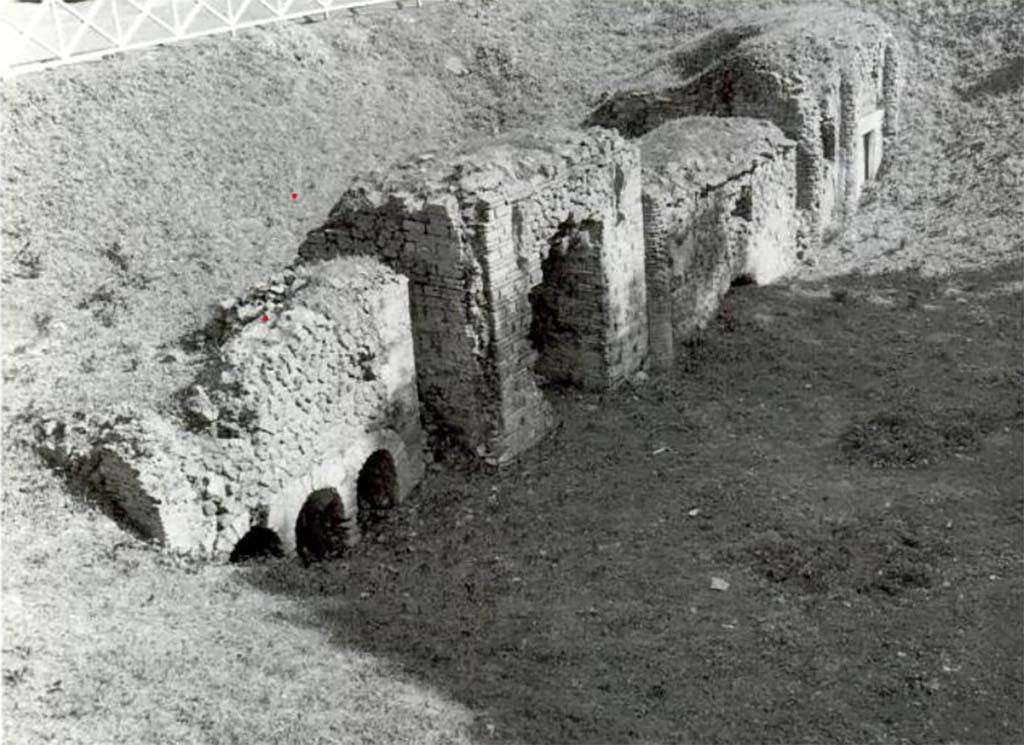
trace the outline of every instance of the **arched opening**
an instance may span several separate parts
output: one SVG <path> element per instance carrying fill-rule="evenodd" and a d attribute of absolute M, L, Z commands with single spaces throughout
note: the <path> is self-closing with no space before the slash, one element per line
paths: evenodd
<path fill-rule="evenodd" d="M 239 563 L 252 560 L 258 560 L 276 558 L 282 558 L 285 554 L 283 546 L 279 536 L 275 531 L 264 526 L 253 526 L 236 544 L 229 558 L 230 563 Z"/>
<path fill-rule="evenodd" d="M 398 502 L 398 480 L 394 459 L 387 450 L 381 449 L 370 454 L 358 475 L 356 487 L 359 522 L 364 525 L 382 520 Z"/>
<path fill-rule="evenodd" d="M 322 488 L 311 493 L 303 504 L 296 522 L 296 550 L 305 563 L 328 560 L 339 557 L 346 549 L 358 543 L 359 529 L 353 516 L 346 515 L 343 502 L 337 490 L 333 488 Z"/>

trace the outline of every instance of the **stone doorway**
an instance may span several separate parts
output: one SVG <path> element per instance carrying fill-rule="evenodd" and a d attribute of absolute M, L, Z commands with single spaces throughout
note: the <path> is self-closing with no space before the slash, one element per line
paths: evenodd
<path fill-rule="evenodd" d="M 605 334 L 607 301 L 600 256 L 601 224 L 595 221 L 587 221 L 577 224 L 570 219 L 561 225 L 549 243 L 548 255 L 542 262 L 542 281 L 530 291 L 531 322 L 527 340 L 538 355 L 532 369 L 542 383 L 585 386 L 589 377 L 603 373 L 604 363 L 602 352 Z"/>
<path fill-rule="evenodd" d="M 874 140 L 876 133 L 875 131 L 869 131 L 863 134 L 862 150 L 863 152 L 863 182 L 869 182 L 874 176 L 875 170 L 873 162 Z"/>

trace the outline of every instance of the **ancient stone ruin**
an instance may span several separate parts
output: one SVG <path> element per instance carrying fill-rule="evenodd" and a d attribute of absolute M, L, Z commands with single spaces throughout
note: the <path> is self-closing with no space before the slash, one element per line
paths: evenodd
<path fill-rule="evenodd" d="M 722 297 L 736 280 L 768 284 L 787 272 L 795 263 L 797 220 L 795 193 L 795 145 L 775 126 L 763 120 L 692 117 L 667 122 L 640 138 L 643 167 L 643 199 L 651 369 L 670 369 L 677 343 L 688 340 L 714 316 Z"/>
<path fill-rule="evenodd" d="M 409 318 L 407 281 L 377 262 L 356 257 L 291 270 L 235 302 L 224 303 L 209 330 L 216 349 L 195 385 L 187 391 L 179 411 L 163 415 L 126 406 L 114 411 L 41 425 L 43 454 L 97 493 L 106 495 L 121 519 L 138 532 L 176 549 L 226 554 L 255 526 L 275 530 L 286 549 L 320 553 L 330 536 L 297 534 L 296 525 L 303 510 L 341 519 L 349 544 L 355 541 L 358 515 L 394 505 L 421 480 L 423 448 Z"/>
<path fill-rule="evenodd" d="M 802 6 L 753 16 L 712 32 L 672 54 L 658 66 L 609 97 L 587 120 L 588 124 L 614 128 L 630 138 L 640 136 L 667 121 L 693 115 L 760 118 L 773 122 L 797 144 L 796 165 L 797 207 L 801 210 L 802 224 L 798 247 L 812 252 L 824 233 L 855 209 L 864 184 L 877 176 L 886 142 L 891 142 L 898 130 L 900 89 L 902 84 L 899 51 L 892 33 L 878 17 L 870 13 L 831 7 Z"/>
<path fill-rule="evenodd" d="M 672 56 L 655 78 L 612 96 L 593 114 L 588 128 L 510 133 L 447 156 L 427 155 L 385 173 L 366 174 L 354 180 L 322 226 L 308 234 L 292 267 L 241 297 L 221 303 L 207 327 L 207 363 L 188 390 L 159 413 L 131 408 L 45 420 L 38 427 L 41 452 L 76 483 L 101 497 L 115 517 L 139 534 L 178 550 L 235 558 L 296 552 L 307 561 L 335 556 L 357 543 L 366 523 L 395 505 L 420 482 L 429 453 L 428 436 L 494 465 L 505 464 L 540 441 L 553 425 L 548 383 L 607 390 L 647 372 L 669 372 L 685 341 L 707 324 L 734 282 L 772 283 L 855 208 L 863 185 L 877 176 L 885 144 L 897 133 L 898 55 L 888 30 L 871 15 L 842 11 L 843 18 L 802 9 L 722 29 Z"/>
<path fill-rule="evenodd" d="M 304 260 L 370 253 L 409 277 L 412 323 L 423 405 L 431 421 L 454 430 L 458 438 L 480 456 L 502 463 L 535 443 L 550 426 L 550 410 L 538 387 L 539 379 L 597 388 L 612 387 L 643 367 L 647 352 L 644 243 L 639 152 L 619 137 L 598 129 L 585 132 L 551 132 L 544 135 L 514 135 L 448 160 L 431 160 L 396 172 L 360 179 L 335 207 L 327 224 L 310 235 L 299 251 Z"/>

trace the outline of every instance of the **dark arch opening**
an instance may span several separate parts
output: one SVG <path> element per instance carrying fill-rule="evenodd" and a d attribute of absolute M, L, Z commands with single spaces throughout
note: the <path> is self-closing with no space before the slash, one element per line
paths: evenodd
<path fill-rule="evenodd" d="M 835 161 L 837 144 L 835 123 L 827 114 L 822 113 L 820 121 L 820 134 L 824 156 L 828 161 Z"/>
<path fill-rule="evenodd" d="M 600 222 L 589 220 L 578 224 L 571 218 L 560 226 L 549 242 L 549 251 L 542 261 L 542 281 L 528 293 L 532 319 L 526 340 L 538 354 L 532 371 L 548 384 L 583 386 L 588 368 L 600 367 L 601 345 L 605 332 L 604 307 L 606 302 L 598 246 L 602 239 Z"/>
<path fill-rule="evenodd" d="M 312 492 L 307 498 L 301 509 L 296 522 L 296 550 L 305 563 L 334 559 L 342 555 L 346 549 L 358 544 L 359 530 L 353 517 L 345 514 L 343 502 L 337 490 L 333 488 L 323 488 Z"/>
<path fill-rule="evenodd" d="M 381 449 L 371 453 L 359 473 L 356 486 L 359 520 L 363 525 L 384 519 L 398 501 L 398 480 L 394 459 L 387 450 Z"/>
<path fill-rule="evenodd" d="M 259 560 L 284 557 L 285 553 L 280 538 L 274 530 L 263 526 L 253 526 L 236 544 L 229 558 L 230 563 L 239 563 L 251 560 Z"/>

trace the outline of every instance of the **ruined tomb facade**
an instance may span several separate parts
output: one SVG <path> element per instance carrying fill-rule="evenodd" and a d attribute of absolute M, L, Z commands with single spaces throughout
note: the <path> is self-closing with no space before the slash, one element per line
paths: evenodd
<path fill-rule="evenodd" d="M 826 231 L 855 209 L 865 183 L 877 178 L 885 150 L 897 134 L 902 80 L 899 49 L 889 28 L 874 14 L 846 9 L 801 6 L 756 14 L 719 29 L 678 50 L 663 63 L 636 79 L 624 82 L 622 90 L 609 96 L 589 118 L 587 123 L 612 127 L 631 137 L 639 136 L 672 119 L 694 115 L 769 119 L 797 143 L 796 168 L 797 200 L 801 213 L 800 247 L 814 249 Z"/>
<path fill-rule="evenodd" d="M 338 548 L 358 540 L 360 517 L 386 509 L 402 499 L 421 480 L 424 464 L 406 279 L 370 258 L 350 257 L 291 270 L 240 298 L 222 304 L 208 330 L 215 344 L 195 384 L 163 412 L 142 411 L 129 406 L 93 415 L 46 421 L 40 425 L 44 454 L 105 501 L 118 518 L 137 532 L 179 550 L 226 556 L 253 527 L 274 530 L 286 550 L 333 540 Z M 297 524 L 312 521 L 310 534 L 297 536 Z M 333 521 L 337 535 L 316 534 Z"/>
<path fill-rule="evenodd" d="M 299 254 L 305 261 L 360 254 L 375 255 L 408 278 L 420 395 L 429 429 L 444 431 L 488 461 L 502 463 L 536 443 L 552 425 L 551 410 L 542 393 L 543 382 L 566 383 L 593 389 L 612 387 L 643 367 L 648 353 L 640 160 L 638 148 L 611 131 L 595 129 L 584 131 L 549 131 L 543 134 L 512 133 L 449 158 L 423 158 L 391 172 L 359 179 L 340 201 L 323 227 L 310 233 Z"/>
<path fill-rule="evenodd" d="M 716 312 L 721 299 L 733 282 L 744 278 L 764 285 L 780 277 L 795 264 L 797 222 L 795 172 L 797 146 L 774 125 L 762 119 L 695 117 L 668 121 L 640 139 L 643 164 L 643 204 L 646 236 L 648 312 L 650 327 L 650 360 L 653 369 L 669 369 L 679 343 L 691 338 Z"/>

